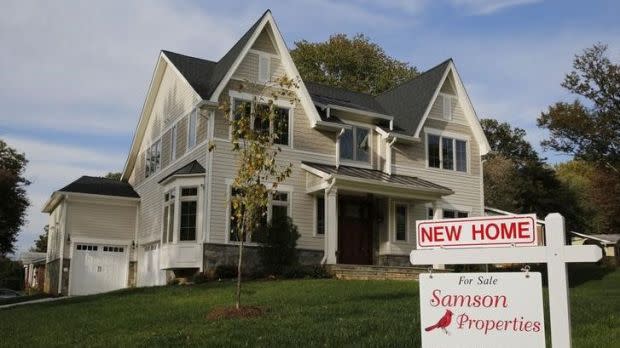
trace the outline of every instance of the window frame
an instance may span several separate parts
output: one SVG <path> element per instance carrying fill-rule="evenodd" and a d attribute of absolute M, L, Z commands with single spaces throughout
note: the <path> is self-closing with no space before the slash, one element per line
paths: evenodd
<path fill-rule="evenodd" d="M 162 223 L 162 230 L 160 240 L 162 246 L 189 243 L 201 243 L 204 237 L 204 199 L 204 177 L 196 176 L 190 177 L 182 177 L 174 179 L 164 186 L 164 193 L 162 196 L 162 220 L 163 218 L 165 209 L 169 209 L 168 216 L 168 226 Z M 181 226 L 181 212 L 182 202 L 195 201 L 196 205 L 195 240 L 181 240 L 180 236 Z M 189 189 L 187 188 L 196 189 L 196 195 L 186 196 L 182 196 L 183 189 Z M 175 195 L 170 200 L 165 200 L 166 194 Z M 172 233 L 167 235 L 168 239 L 164 239 L 168 227 Z"/>
<path fill-rule="evenodd" d="M 155 174 L 161 170 L 162 166 L 162 140 L 160 136 L 148 146 L 144 153 L 145 157 L 145 173 L 144 171 L 145 179 Z M 154 158 L 157 158 L 157 161 L 153 167 Z"/>
<path fill-rule="evenodd" d="M 254 114 L 256 105 L 267 105 L 267 103 L 253 100 L 258 97 L 257 96 L 245 93 L 242 93 L 234 91 L 229 91 L 230 99 L 230 105 L 232 105 L 229 116 L 231 120 L 235 118 L 236 102 L 244 102 L 250 104 L 250 112 L 252 115 L 250 121 L 251 128 L 254 129 L 255 123 Z M 294 104 L 284 105 L 288 102 L 284 102 L 277 100 L 273 100 L 274 106 L 279 109 L 283 109 L 287 111 L 287 144 L 282 144 L 274 140 L 274 146 L 292 147 L 292 128 Z M 274 126 L 273 121 L 270 121 L 269 128 L 270 135 L 274 133 Z M 229 127 L 229 140 L 232 140 L 232 124 Z"/>
<path fill-rule="evenodd" d="M 313 207 L 314 205 L 313 234 L 314 237 L 324 237 L 326 229 L 326 220 L 325 203 L 325 199 L 324 195 L 315 195 L 314 198 L 314 202 Z M 322 205 L 323 213 L 323 228 L 321 233 L 319 233 L 319 211 L 321 210 L 319 206 L 319 200 L 323 200 L 323 207 Z"/>
<path fill-rule="evenodd" d="M 352 151 L 353 149 L 352 159 L 342 158 L 342 137 L 339 137 L 337 142 L 338 150 L 338 161 L 342 163 L 355 165 L 359 165 L 372 166 L 373 154 L 373 128 L 370 126 L 363 125 L 355 123 L 347 123 L 351 127 L 350 129 L 352 133 Z M 368 140 L 367 144 L 368 148 L 368 156 L 367 160 L 358 160 L 358 148 L 357 143 L 358 133 L 358 129 L 363 129 L 367 131 L 368 136 Z"/>
<path fill-rule="evenodd" d="M 198 223 L 199 205 L 198 201 L 200 192 L 198 186 L 190 185 L 184 185 L 182 186 L 178 186 L 179 200 L 178 198 L 179 221 L 177 230 L 178 240 L 179 243 L 193 242 L 197 242 L 198 232 Z M 194 202 L 196 206 L 195 216 L 194 231 L 194 239 L 181 239 L 182 221 L 182 210 L 184 202 Z M 183 195 L 183 189 L 196 189 L 196 195 Z"/>
<path fill-rule="evenodd" d="M 394 242 L 401 243 L 405 243 L 409 242 L 410 226 L 410 207 L 409 203 L 400 201 L 393 201 L 393 225 L 392 232 L 393 230 L 392 237 Z M 398 239 L 398 207 L 405 207 L 405 232 L 404 230 L 405 239 Z"/>
<path fill-rule="evenodd" d="M 170 162 L 172 162 L 176 160 L 177 156 L 177 144 L 178 130 L 177 123 L 174 123 L 171 128 L 171 136 L 170 157 Z"/>
<path fill-rule="evenodd" d="M 428 128 L 424 128 L 425 138 L 425 154 L 426 158 L 425 160 L 427 169 L 436 170 L 465 174 L 470 174 L 470 165 L 471 151 L 470 144 L 471 140 L 470 137 L 462 134 L 447 132 L 437 130 Z M 430 165 L 430 151 L 429 140 L 430 136 L 435 136 L 439 138 L 439 167 L 434 167 Z M 444 139 L 451 139 L 452 155 L 452 169 L 444 169 L 443 152 Z M 458 167 L 456 145 L 457 141 L 465 142 L 465 171 L 458 170 Z"/>

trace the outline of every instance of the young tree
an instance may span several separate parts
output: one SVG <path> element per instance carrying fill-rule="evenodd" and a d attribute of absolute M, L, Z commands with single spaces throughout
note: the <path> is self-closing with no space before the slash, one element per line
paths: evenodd
<path fill-rule="evenodd" d="M 285 135 L 284 130 L 288 131 L 288 119 L 284 119 L 273 101 L 280 99 L 289 100 L 291 105 L 295 103 L 296 97 L 297 82 L 285 77 L 279 79 L 272 85 L 261 88 L 252 84 L 251 88 L 257 89 L 256 97 L 250 102 L 242 102 L 237 105 L 232 105 L 227 101 L 222 102 L 219 107 L 228 117 L 232 130 L 231 134 L 232 150 L 237 153 L 238 165 L 237 171 L 232 183 L 233 193 L 231 200 L 231 223 L 238 242 L 239 248 L 235 305 L 240 310 L 242 271 L 244 243 L 252 239 L 252 235 L 266 220 L 266 214 L 270 196 L 276 192 L 279 184 L 291 175 L 292 164 L 278 163 L 277 158 L 282 149 L 278 145 L 280 139 Z M 246 87 L 241 85 L 240 90 Z"/>
<path fill-rule="evenodd" d="M 25 168 L 27 162 L 25 155 L 8 146 L 4 141 L 0 140 L 0 198 L 0 239 L 0 256 L 3 256 L 14 251 L 14 245 L 20 228 L 25 222 L 26 210 L 30 203 L 26 196 L 26 187 L 31 183 L 24 176 Z"/>
<path fill-rule="evenodd" d="M 295 42 L 295 48 L 291 51 L 291 55 L 303 79 L 360 92 L 376 95 L 400 84 L 414 77 L 418 74 L 417 70 L 408 63 L 400 61 L 387 55 L 381 47 L 362 34 L 357 35 L 350 38 L 345 34 L 334 34 L 325 42 L 312 43 L 305 40 Z"/>
<path fill-rule="evenodd" d="M 543 112 L 537 120 L 538 126 L 549 130 L 551 136 L 542 142 L 543 146 L 557 151 L 574 155 L 578 159 L 582 159 L 608 168 L 620 174 L 620 65 L 612 63 L 606 55 L 607 46 L 599 43 L 585 50 L 582 54 L 575 57 L 573 64 L 574 70 L 566 76 L 561 86 L 583 98 L 570 103 L 559 102 L 549 107 L 547 112 Z M 584 105 L 581 100 L 587 101 L 588 105 Z"/>

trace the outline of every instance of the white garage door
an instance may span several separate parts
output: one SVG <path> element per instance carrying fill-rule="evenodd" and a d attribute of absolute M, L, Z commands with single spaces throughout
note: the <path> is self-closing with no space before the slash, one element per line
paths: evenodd
<path fill-rule="evenodd" d="M 148 286 L 165 285 L 165 271 L 161 271 L 159 261 L 160 249 L 158 244 L 150 244 L 142 247 L 142 251 L 140 259 L 138 263 L 138 286 Z"/>
<path fill-rule="evenodd" d="M 77 243 L 75 246 L 71 263 L 70 295 L 84 295 L 105 292 L 125 288 L 127 285 L 128 265 L 127 252 L 127 246 L 92 244 Z"/>

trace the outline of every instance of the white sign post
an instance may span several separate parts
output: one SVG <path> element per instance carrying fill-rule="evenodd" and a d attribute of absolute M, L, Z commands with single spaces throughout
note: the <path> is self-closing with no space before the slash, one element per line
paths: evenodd
<path fill-rule="evenodd" d="M 545 221 L 546 246 L 512 247 L 455 249 L 456 245 L 452 248 L 426 249 L 413 250 L 410 255 L 410 262 L 414 265 L 449 264 L 488 264 L 511 263 L 547 263 L 548 281 L 549 299 L 551 335 L 553 347 L 571 347 L 571 339 L 569 301 L 569 293 L 566 263 L 579 262 L 597 262 L 602 256 L 602 251 L 598 246 L 592 245 L 566 246 L 564 219 L 560 214 L 555 213 L 547 215 Z M 492 222 L 493 217 L 487 219 Z"/>

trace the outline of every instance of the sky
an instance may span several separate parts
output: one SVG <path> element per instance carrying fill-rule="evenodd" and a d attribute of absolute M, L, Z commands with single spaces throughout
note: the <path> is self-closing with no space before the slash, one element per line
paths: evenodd
<path fill-rule="evenodd" d="M 410 63 L 423 71 L 452 56 L 480 118 L 492 117 L 527 130 L 529 140 L 552 163 L 568 160 L 566 156 L 541 150 L 538 143 L 547 135 L 536 126 L 536 118 L 548 105 L 561 100 L 569 101 L 575 98 L 560 86 L 563 76 L 570 71 L 574 55 L 598 42 L 608 43 L 611 61 L 620 62 L 620 1 L 466 0 L 361 0 L 339 1 L 314 0 L 264 1 L 180 1 L 164 0 L 142 1 L 60 1 L 4 0 L 0 17 L 0 138 L 28 157 L 26 175 L 33 183 L 27 188 L 31 206 L 28 211 L 28 223 L 22 228 L 17 245 L 18 253 L 31 247 L 47 222 L 47 216 L 39 211 L 51 193 L 83 175 L 100 175 L 123 168 L 159 51 L 164 49 L 217 61 L 267 9 L 271 10 L 289 48 L 298 40 L 324 41 L 333 33 L 364 34 L 384 48 L 388 55 Z"/>

